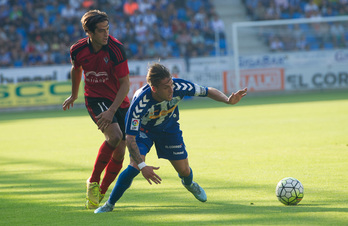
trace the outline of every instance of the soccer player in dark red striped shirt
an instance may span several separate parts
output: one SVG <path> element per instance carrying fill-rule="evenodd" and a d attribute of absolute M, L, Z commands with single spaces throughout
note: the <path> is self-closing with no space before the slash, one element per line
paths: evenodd
<path fill-rule="evenodd" d="M 71 96 L 66 99 L 63 104 L 63 110 L 69 109 L 78 97 L 79 86 L 82 76 L 82 72 L 84 72 L 84 89 L 85 103 L 88 111 L 91 117 L 105 136 L 105 140 L 99 149 L 91 177 L 87 181 L 86 208 L 91 209 L 97 208 L 109 186 L 115 179 L 122 167 L 125 151 L 125 116 L 130 104 L 129 100 L 127 96 L 130 84 L 128 63 L 123 45 L 115 38 L 109 35 L 109 20 L 107 14 L 98 10 L 91 10 L 84 14 L 81 20 L 82 26 L 88 37 L 81 39 L 71 46 L 70 53 L 72 66 L 71 70 L 72 88 Z M 105 168 L 105 173 L 101 184 L 99 185 L 101 174 Z"/>

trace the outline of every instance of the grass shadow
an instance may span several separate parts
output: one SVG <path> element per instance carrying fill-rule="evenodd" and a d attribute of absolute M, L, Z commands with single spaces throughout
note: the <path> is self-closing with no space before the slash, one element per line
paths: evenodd
<path fill-rule="evenodd" d="M 3 216 L 2 221 L 5 225 L 109 225 L 113 224 L 124 225 L 249 225 L 253 224 L 260 225 L 268 225 L 272 224 L 281 225 L 325 225 L 329 224 L 344 225 L 346 219 L 326 217 L 328 215 L 348 212 L 348 208 L 342 208 L 332 207 L 319 203 L 292 206 L 274 205 L 271 200 L 264 203 L 256 202 L 253 206 L 248 203 L 242 204 L 240 199 L 229 199 L 217 201 L 211 198 L 205 203 L 199 202 L 178 183 L 174 186 L 169 188 L 132 186 L 119 201 L 113 212 L 95 215 L 92 211 L 84 209 L 85 184 L 84 180 L 74 179 L 65 179 L 63 174 L 67 174 L 72 170 L 76 170 L 76 166 L 72 167 L 68 164 L 57 164 L 53 161 L 17 161 L 13 158 L 15 165 L 22 164 L 18 174 L 10 171 L 3 171 L 0 177 L 0 194 L 9 194 L 0 196 L 0 210 Z M 240 185 L 236 187 L 230 186 L 207 186 L 206 190 L 212 195 L 228 189 L 233 193 L 233 189 L 253 190 L 270 189 L 259 184 L 249 185 Z M 225 180 L 221 178 L 213 181 L 206 181 L 207 184 L 222 184 Z M 32 171 L 25 165 L 33 165 L 42 166 L 41 170 Z M 55 171 L 62 172 L 62 178 L 53 177 L 49 175 Z M 11 159 L 6 159 L 6 164 L 1 167 L 10 168 Z M 168 180 L 177 180 L 176 175 L 172 175 Z M 144 179 L 135 180 L 134 183 L 142 183 Z M 321 218 L 320 214 L 327 215 Z"/>

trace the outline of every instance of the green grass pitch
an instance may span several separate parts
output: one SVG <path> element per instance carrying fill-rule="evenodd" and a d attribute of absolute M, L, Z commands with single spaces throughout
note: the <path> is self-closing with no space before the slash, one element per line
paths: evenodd
<path fill-rule="evenodd" d="M 85 109 L 73 109 L 66 112 L 57 111 L 9 113 L 0 113 L 0 225 L 348 225 L 348 90 L 336 92 L 320 92 L 309 94 L 258 96 L 248 95 L 241 102 L 234 106 L 229 106 L 203 98 L 196 101 L 186 100 L 180 103 L 180 121 L 189 155 L 189 161 L 194 173 L 194 178 L 206 191 L 209 200 L 205 203 L 199 203 L 181 184 L 174 170 L 166 160 L 158 159 L 153 149 L 147 157 L 147 164 L 162 167 L 157 172 L 163 179 L 162 185 L 149 185 L 141 174 L 135 179 L 132 186 L 117 204 L 113 212 L 96 215 L 92 211 L 84 209 L 85 195 L 85 181 L 90 175 L 98 149 L 103 140 L 103 136 L 92 122 Z M 304 186 L 304 199 L 296 206 L 285 206 L 278 201 L 275 195 L 275 189 L 279 180 L 288 176 L 298 178 Z M 129 160 L 127 151 L 123 169 L 128 165 Z M 109 196 L 114 182 L 107 193 Z"/>

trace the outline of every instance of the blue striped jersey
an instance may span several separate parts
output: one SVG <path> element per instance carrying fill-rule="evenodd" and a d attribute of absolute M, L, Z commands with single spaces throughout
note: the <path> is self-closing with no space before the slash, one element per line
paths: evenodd
<path fill-rule="evenodd" d="M 200 96 L 204 97 L 208 95 L 208 88 L 196 84 L 183 79 L 173 78 L 174 91 L 172 100 L 159 102 L 152 97 L 150 86 L 148 84 L 137 90 L 134 96 L 126 117 L 126 134 L 137 136 L 140 130 L 147 130 L 153 132 L 176 132 L 171 130 L 179 129 L 178 124 L 179 116 L 178 103 L 186 96 Z"/>

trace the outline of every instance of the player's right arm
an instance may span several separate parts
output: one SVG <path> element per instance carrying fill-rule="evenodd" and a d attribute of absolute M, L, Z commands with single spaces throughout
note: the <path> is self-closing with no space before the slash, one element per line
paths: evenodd
<path fill-rule="evenodd" d="M 79 86 L 81 81 L 82 75 L 82 70 L 83 72 L 82 66 L 76 68 L 75 69 L 74 64 L 71 69 L 72 91 L 72 92 L 70 96 L 64 101 L 63 106 L 63 110 L 70 109 L 70 105 L 72 108 L 74 102 L 78 97 Z"/>
<path fill-rule="evenodd" d="M 141 169 L 140 170 L 145 179 L 152 185 L 151 180 L 152 181 L 157 184 L 160 184 L 162 179 L 153 171 L 159 169 L 159 167 L 147 166 L 144 161 L 141 155 L 138 147 L 136 141 L 136 136 L 130 135 L 126 135 L 126 141 L 127 147 L 130 153 L 131 158 L 135 163 L 138 167 L 136 168 L 140 168 L 141 165 L 143 165 Z M 137 166 L 132 165 L 135 167 Z"/>

